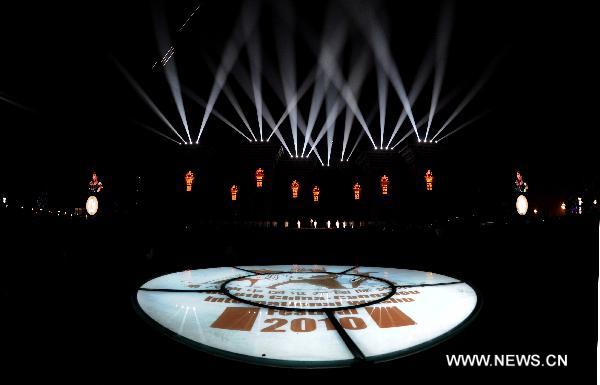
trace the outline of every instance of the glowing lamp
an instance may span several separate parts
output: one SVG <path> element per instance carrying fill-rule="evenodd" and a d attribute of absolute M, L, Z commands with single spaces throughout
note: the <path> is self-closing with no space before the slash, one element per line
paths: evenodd
<path fill-rule="evenodd" d="M 256 186 L 257 188 L 261 188 L 263 187 L 264 171 L 262 168 L 258 168 L 255 173 L 256 182 Z"/>
<path fill-rule="evenodd" d="M 563 203 L 561 203 L 560 207 L 562 211 L 565 211 L 566 209 L 566 205 L 563 201 Z"/>
<path fill-rule="evenodd" d="M 519 215 L 524 215 L 527 213 L 528 207 L 528 203 L 527 198 L 523 195 L 519 195 L 516 201 L 516 208 Z"/>
<path fill-rule="evenodd" d="M 239 190 L 237 186 L 238 185 L 232 185 L 230 189 L 231 196 L 231 200 L 233 201 L 237 201 L 237 194 Z"/>
<path fill-rule="evenodd" d="M 96 214 L 98 210 L 99 205 L 97 197 L 92 195 L 93 196 L 89 196 L 86 202 L 86 210 L 89 215 L 92 216 Z"/>
<path fill-rule="evenodd" d="M 433 186 L 433 182 L 434 178 L 432 173 L 430 169 L 428 169 L 425 174 L 426 190 L 428 191 L 432 191 Z"/>
<path fill-rule="evenodd" d="M 185 174 L 186 192 L 191 192 L 192 190 L 193 183 L 195 178 L 194 173 L 190 170 Z"/>
<path fill-rule="evenodd" d="M 300 186 L 300 185 L 297 180 L 293 180 L 291 184 L 292 199 L 297 199 Z"/>
<path fill-rule="evenodd" d="M 385 196 L 388 195 L 389 179 L 386 175 L 383 175 L 380 180 L 381 192 L 381 194 Z"/>
<path fill-rule="evenodd" d="M 358 182 L 354 184 L 353 188 L 354 196 L 354 200 L 360 200 L 361 188 L 360 184 Z"/>
<path fill-rule="evenodd" d="M 312 190 L 313 197 L 313 201 L 316 203 L 319 202 L 319 197 L 320 191 L 319 187 L 315 185 Z"/>

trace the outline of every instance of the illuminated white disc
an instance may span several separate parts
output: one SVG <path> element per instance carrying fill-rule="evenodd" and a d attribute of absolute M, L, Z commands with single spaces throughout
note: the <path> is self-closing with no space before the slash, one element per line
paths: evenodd
<path fill-rule="evenodd" d="M 528 203 L 527 198 L 523 195 L 519 195 L 516 201 L 516 208 L 519 215 L 524 215 L 527 213 L 528 209 Z"/>
<path fill-rule="evenodd" d="M 178 340 L 200 349 L 230 358 L 267 365 L 312 367 L 347 366 L 362 360 L 377 361 L 392 359 L 426 348 L 455 332 L 475 311 L 478 296 L 468 284 L 447 276 L 411 270 L 371 267 L 287 265 L 273 266 L 248 266 L 215 268 L 180 272 L 158 277 L 144 284 L 136 293 L 139 306 L 152 323 L 171 332 Z"/>
<path fill-rule="evenodd" d="M 99 207 L 98 201 L 96 197 L 92 195 L 91 197 L 90 195 L 86 202 L 86 210 L 88 214 L 92 216 L 96 214 L 98 210 L 98 205 Z"/>

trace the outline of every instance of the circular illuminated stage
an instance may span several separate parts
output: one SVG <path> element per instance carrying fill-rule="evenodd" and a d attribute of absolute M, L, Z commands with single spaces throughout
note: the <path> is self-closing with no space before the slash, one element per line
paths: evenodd
<path fill-rule="evenodd" d="M 377 362 L 401 357 L 432 346 L 453 334 L 471 318 L 477 305 L 477 296 L 472 286 L 453 278 L 428 272 L 389 268 L 354 266 L 318 266 L 278 265 L 226 267 L 192 270 L 169 274 L 148 281 L 137 290 L 137 303 L 145 317 L 181 342 L 216 355 L 257 364 L 288 367 L 325 367 L 348 366 L 365 362 Z"/>

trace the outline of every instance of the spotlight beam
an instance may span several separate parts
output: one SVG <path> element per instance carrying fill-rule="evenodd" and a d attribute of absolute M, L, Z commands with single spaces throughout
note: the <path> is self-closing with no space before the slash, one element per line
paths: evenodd
<path fill-rule="evenodd" d="M 297 93 L 293 99 L 291 103 L 288 104 L 286 110 L 279 120 L 276 124 L 267 140 L 268 142 L 272 136 L 272 135 L 276 134 L 280 126 L 287 117 L 289 113 L 295 109 L 298 102 L 306 93 L 310 87 L 315 81 L 316 74 L 316 70 L 312 70 L 308 75 L 302 84 L 299 88 Z"/>
<path fill-rule="evenodd" d="M 311 137 L 311 135 L 323 102 L 325 93 L 326 81 L 323 77 L 321 71 L 318 71 L 315 84 L 314 84 L 310 107 L 308 120 L 307 125 L 307 134 L 306 134 L 301 154 L 304 155 L 309 137 Z"/>
<path fill-rule="evenodd" d="M 232 72 L 234 77 L 246 94 L 250 100 L 254 100 L 252 87 L 250 79 L 248 73 L 240 62 L 235 67 Z M 273 117 L 265 103 L 261 99 L 262 103 L 262 115 L 265 120 L 269 126 L 273 129 L 276 127 Z M 282 135 L 278 132 L 273 131 L 272 134 L 275 134 L 290 156 L 292 158 L 292 154 L 286 142 Z M 267 140 L 268 143 L 271 136 Z M 264 141 L 262 138 L 260 142 Z M 279 121 L 283 121 L 284 118 Z"/>
<path fill-rule="evenodd" d="M 247 47 L 247 51 L 250 67 L 250 75 L 252 87 L 254 102 L 256 109 L 257 120 L 259 128 L 259 136 L 262 142 L 263 138 L 263 121 L 262 114 L 263 116 L 262 108 L 263 104 L 262 97 L 262 79 L 261 75 L 262 71 L 261 54 L 260 42 L 258 36 L 258 32 L 256 30 L 248 40 Z"/>
<path fill-rule="evenodd" d="M 330 166 L 330 161 L 333 143 L 335 127 L 336 120 L 338 116 L 342 110 L 340 107 L 339 99 L 336 98 L 336 93 L 330 88 L 326 98 L 326 106 L 329 111 L 328 117 L 331 116 L 333 117 L 329 119 L 326 119 L 327 143 L 327 166 Z"/>
<path fill-rule="evenodd" d="M 447 95 L 438 103 L 436 113 L 446 107 L 446 106 L 459 92 L 461 88 L 457 88 Z M 413 134 L 414 134 L 414 130 L 410 130 L 397 142 L 391 147 L 392 151 L 394 149 L 407 138 Z M 427 123 L 428 119 L 428 115 L 424 116 L 417 124 L 417 129 L 421 128 L 421 127 Z"/>
<path fill-rule="evenodd" d="M 413 105 L 421 93 L 431 73 L 433 65 L 432 52 L 428 51 L 424 57 L 420 65 L 408 96 L 411 105 Z M 398 119 L 386 147 L 388 148 L 407 116 L 407 111 L 403 109 Z M 417 124 L 417 130 L 421 127 Z"/>
<path fill-rule="evenodd" d="M 364 135 L 364 131 L 365 130 L 361 131 L 346 160 L 346 161 L 350 161 L 349 160 L 360 141 Z M 373 106 L 372 110 L 371 110 L 367 119 L 367 123 L 370 124 L 375 115 L 376 109 L 377 111 L 377 106 Z"/>
<path fill-rule="evenodd" d="M 380 136 L 380 145 L 383 149 L 384 132 L 385 126 L 387 103 L 388 89 L 388 80 L 381 66 L 382 65 L 376 65 L 376 73 L 378 93 L 379 109 Z"/>
<path fill-rule="evenodd" d="M 274 71 L 269 71 L 269 68 L 266 68 L 265 75 L 267 80 L 273 90 L 284 106 L 286 106 L 286 99 L 280 90 L 282 90 L 283 86 L 276 76 Z M 297 115 L 297 120 L 298 127 L 303 135 L 306 136 L 307 128 L 306 123 L 300 111 L 296 109 Z M 319 153 L 315 149 L 315 153 L 321 164 L 324 165 Z M 308 138 L 309 144 L 313 144 L 314 142 L 310 136 Z"/>
<path fill-rule="evenodd" d="M 213 107 L 212 115 L 213 115 L 230 127 L 250 142 L 252 142 L 252 140 L 226 118 L 222 115 Z M 208 107 L 208 103 L 190 91 L 188 94 L 194 101 L 206 109 Z"/>
<path fill-rule="evenodd" d="M 489 113 L 489 111 L 484 111 L 484 112 L 472 118 L 458 127 L 437 140 L 436 143 L 437 143 L 443 140 L 453 134 L 459 131 L 469 125 L 480 119 Z"/>
<path fill-rule="evenodd" d="M 143 128 L 166 139 L 175 143 L 179 145 L 183 144 L 182 143 L 165 134 L 154 128 L 144 123 L 135 120 L 132 122 Z"/>
<path fill-rule="evenodd" d="M 175 51 L 171 43 L 171 41 L 163 10 L 154 8 L 153 16 L 155 25 L 155 30 L 158 47 L 161 52 L 171 52 L 168 60 L 163 63 L 163 67 L 165 76 L 174 101 L 182 123 L 190 143 L 192 142 L 187 120 L 177 69 L 173 55 Z"/>
<path fill-rule="evenodd" d="M 237 23 L 238 26 L 228 41 L 222 54 L 221 61 L 219 66 L 208 98 L 207 107 L 204 112 L 201 125 L 196 141 L 198 143 L 216 101 L 225 83 L 227 78 L 237 59 L 240 51 L 242 47 L 250 36 L 257 20 L 258 7 L 254 1 L 244 2 L 244 5 Z M 242 23 L 241 31 L 239 27 Z"/>
<path fill-rule="evenodd" d="M 250 133 L 254 140 L 257 141 L 257 139 L 253 131 L 250 126 L 247 118 L 241 107 L 237 98 L 228 85 L 224 84 L 222 92 L 223 91 L 230 103 L 234 108 L 234 109 L 245 126 Z M 207 57 L 205 57 L 206 62 L 214 77 L 216 74 L 216 69 L 213 62 Z"/>
<path fill-rule="evenodd" d="M 267 123 L 273 131 L 290 156 L 291 157 L 292 157 L 292 153 L 289 148 L 285 140 L 279 131 L 275 131 L 276 127 L 276 124 L 270 112 L 266 106 L 267 105 L 263 105 L 263 115 Z"/>
<path fill-rule="evenodd" d="M 412 111 L 411 105 L 402 80 L 390 51 L 389 44 L 385 33 L 381 25 L 372 13 L 372 11 L 368 6 L 360 10 L 354 9 L 354 16 L 370 44 L 377 61 L 382 67 L 385 73 L 389 79 L 405 110 L 417 137 L 419 137 Z"/>
<path fill-rule="evenodd" d="M 363 131 L 361 131 L 350 152 L 346 161 L 350 161 L 349 160 L 360 141 L 364 135 L 366 133 Z"/>
<path fill-rule="evenodd" d="M 0 93 L 0 100 L 1 100 L 11 105 L 30 112 L 35 112 L 34 110 L 29 107 L 17 102 L 10 98 L 6 94 Z"/>
<path fill-rule="evenodd" d="M 453 9 L 449 1 L 444 4 L 443 8 L 440 12 L 440 16 L 437 34 L 435 71 L 431 102 L 430 107 L 428 121 L 424 140 L 426 142 L 432 122 L 437 106 L 445 73 L 447 57 L 447 53 L 452 26 L 452 13 Z"/>
<path fill-rule="evenodd" d="M 293 38 L 293 34 L 295 27 L 294 19 L 294 14 L 288 2 L 275 2 L 278 12 L 278 16 L 275 20 L 275 39 L 277 55 L 279 66 L 279 73 L 281 78 L 285 100 L 285 105 L 291 104 L 297 91 L 296 61 L 295 52 L 295 42 Z M 298 111 L 295 107 L 288 115 L 294 146 L 295 155 L 298 156 Z"/>
<path fill-rule="evenodd" d="M 250 126 L 248 121 L 237 99 L 231 89 L 228 85 L 224 85 L 223 91 L 228 99 L 247 129 L 250 133 L 254 140 L 257 141 L 257 139 L 253 131 Z"/>
<path fill-rule="evenodd" d="M 306 123 L 300 114 L 299 116 L 298 114 L 298 126 L 303 134 L 304 135 L 306 136 L 307 128 Z M 315 148 L 314 152 L 322 166 L 324 166 L 324 163 L 317 149 Z M 313 141 L 312 137 L 309 136 L 309 143 L 311 146 L 314 145 L 314 141 Z M 308 158 L 308 155 L 305 156 Z"/>
<path fill-rule="evenodd" d="M 359 56 L 356 60 L 352 61 L 357 64 L 352 69 L 349 76 L 349 81 L 350 87 L 354 95 L 360 95 L 369 66 L 371 62 L 366 50 L 361 49 Z M 346 108 L 344 127 L 344 131 L 341 158 L 344 159 L 347 144 L 351 130 L 354 117 L 351 108 Z"/>
<path fill-rule="evenodd" d="M 233 74 L 235 79 L 240 85 L 250 100 L 254 100 L 252 87 L 250 79 L 247 71 L 243 67 L 240 62 L 234 69 Z M 266 105 L 262 100 L 262 113 L 263 117 L 271 128 L 275 127 L 275 123 L 271 113 Z M 282 135 L 278 132 L 274 132 L 278 138 L 291 157 L 292 155 Z M 268 142 L 271 136 L 266 140 Z M 280 122 L 284 120 L 281 118 Z M 261 138 L 261 142 L 263 141 Z"/>
<path fill-rule="evenodd" d="M 346 33 L 345 29 L 337 22 L 331 21 L 330 23 L 326 23 L 326 27 L 337 29 L 336 34 L 330 30 L 327 30 L 320 43 L 317 43 L 318 40 L 308 27 L 302 29 L 309 45 L 318 58 L 319 63 L 321 58 L 325 53 L 325 49 L 337 62 L 337 58 L 345 42 Z M 317 77 L 313 90 L 307 128 L 308 133 L 303 144 L 302 155 L 304 154 L 307 144 L 307 138 L 311 136 L 313 130 L 324 100 L 325 93 L 330 81 L 321 68 L 318 68 Z M 331 12 L 328 12 L 328 19 L 331 20 Z"/>
<path fill-rule="evenodd" d="M 347 32 L 347 28 L 346 23 L 339 20 L 339 17 L 334 16 L 334 10 L 330 9 L 327 16 L 327 20 L 325 24 L 326 32 L 325 37 L 322 41 L 320 49 L 317 46 L 316 39 L 308 27 L 302 29 L 305 35 L 308 45 L 317 55 L 318 59 L 318 63 L 327 83 L 333 83 L 340 93 L 347 105 L 351 110 L 361 126 L 367 133 L 374 147 L 376 146 L 369 129 L 360 110 L 356 99 L 350 88 L 341 74 L 342 72 L 337 63 L 337 55 L 344 45 Z"/>
<path fill-rule="evenodd" d="M 350 88 L 341 75 L 341 70 L 337 64 L 336 57 L 331 54 L 331 51 L 327 45 L 321 52 L 322 54 L 319 58 L 319 63 L 328 81 L 332 83 L 337 89 L 348 106 L 352 111 L 358 121 L 368 136 L 373 146 L 376 147 L 375 142 L 371 134 L 367 124 L 361 112 L 356 99 Z"/>
<path fill-rule="evenodd" d="M 461 102 L 454 111 L 451 115 L 445 122 L 437 133 L 433 136 L 432 140 L 435 140 L 439 135 L 456 117 L 472 100 L 490 78 L 494 70 L 499 57 L 495 58 L 482 75 L 478 81 Z"/>
<path fill-rule="evenodd" d="M 337 118 L 343 109 L 341 105 L 344 101 L 339 97 L 334 101 L 336 97 L 333 88 L 329 87 L 327 94 L 327 99 L 326 103 L 328 112 L 327 113 L 326 120 L 322 127 L 309 152 L 308 151 L 308 156 L 314 150 L 326 132 L 327 133 L 328 141 L 327 145 L 328 151 L 327 165 L 329 166 L 330 163 L 331 149 L 333 141 L 333 131 L 335 126 L 335 122 Z"/>
<path fill-rule="evenodd" d="M 416 132 L 413 130 L 409 130 L 398 142 L 391 147 L 392 151 L 393 150 L 401 143 L 410 136 L 414 134 Z M 421 128 L 422 126 L 426 124 L 428 119 L 428 115 L 424 116 L 418 123 L 417 121 L 417 129 Z"/>
<path fill-rule="evenodd" d="M 156 115 L 172 130 L 183 143 L 186 143 L 186 141 L 178 132 L 168 120 L 139 84 L 117 60 L 113 56 L 113 60 L 116 66 L 138 94 Z"/>

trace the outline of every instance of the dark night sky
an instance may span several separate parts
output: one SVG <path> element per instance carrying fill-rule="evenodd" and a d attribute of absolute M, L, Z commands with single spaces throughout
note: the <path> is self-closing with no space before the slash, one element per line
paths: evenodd
<path fill-rule="evenodd" d="M 157 54 L 151 6 L 143 1 L 69 4 L 23 4 L 4 5 L 0 17 L 0 41 L 3 55 L 0 64 L 0 92 L 31 108 L 33 112 L 21 109 L 0 101 L 1 128 L 0 191 L 23 192 L 44 190 L 63 191 L 87 180 L 89 168 L 99 168 L 103 174 L 147 172 L 173 160 L 177 153 L 168 142 L 132 124 L 134 119 L 166 130 L 132 90 L 111 60 L 111 56 L 121 62 L 146 89 L 173 122 L 178 120 L 163 75 L 149 69 Z M 502 55 L 493 77 L 456 123 L 461 122 L 489 108 L 493 111 L 482 120 L 452 137 L 446 145 L 457 175 L 477 175 L 482 184 L 491 189 L 512 182 L 513 169 L 522 168 L 531 187 L 555 199 L 560 199 L 585 187 L 598 189 L 597 156 L 591 92 L 595 79 L 592 75 L 593 25 L 592 12 L 581 7 L 503 2 L 457 3 L 449 53 L 447 75 L 442 95 L 454 86 L 471 87 L 493 58 Z M 204 53 L 216 61 L 237 17 L 239 1 L 206 1 L 186 32 L 176 35 L 178 47 L 177 64 L 181 82 L 206 99 L 212 82 L 209 70 L 203 63 Z M 380 5 L 388 17 L 392 52 L 408 87 L 435 30 L 439 2 L 424 2 L 419 5 L 391 2 Z M 221 154 L 234 154 L 241 139 L 213 119 L 213 126 L 208 124 L 205 144 Z M 297 3 L 297 19 L 317 30 L 321 29 L 326 9 L 323 1 Z M 268 3 L 262 7 L 261 31 L 267 57 L 274 58 L 271 16 Z M 166 6 L 166 12 L 171 28 L 181 24 L 196 2 L 182 2 Z M 298 71 L 305 74 L 315 62 L 298 35 Z M 198 127 L 202 113 L 190 112 L 192 127 Z M 370 109 L 374 95 L 364 94 L 365 110 Z M 229 113 L 225 99 L 217 101 L 217 108 Z M 428 100 L 431 87 L 429 82 L 422 95 L 423 100 Z M 375 89 L 372 73 L 365 88 Z M 389 109 L 388 114 L 393 119 L 400 112 Z M 278 100 L 266 100 L 279 107 Z"/>

